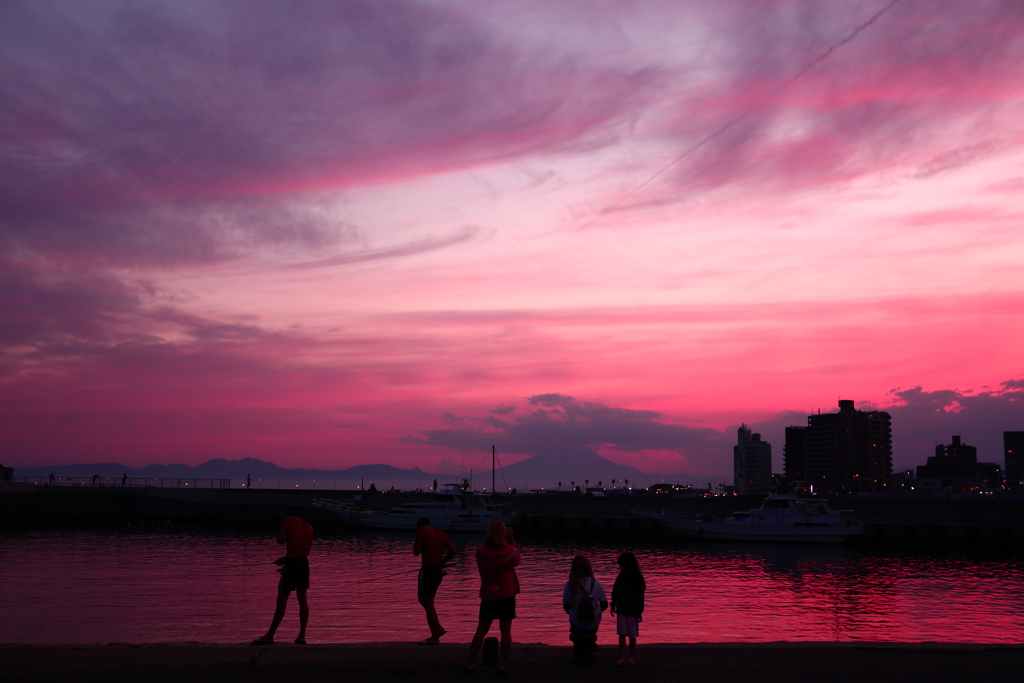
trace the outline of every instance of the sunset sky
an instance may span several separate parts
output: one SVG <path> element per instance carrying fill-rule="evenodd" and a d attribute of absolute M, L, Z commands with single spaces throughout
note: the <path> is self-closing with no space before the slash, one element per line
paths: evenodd
<path fill-rule="evenodd" d="M 285 467 L 341 468 L 370 462 L 448 472 L 495 444 L 507 464 L 558 447 L 592 452 L 652 473 L 729 474 L 736 426 L 751 423 L 773 444 L 776 471 L 782 471 L 782 429 L 844 399 L 893 412 L 896 467 L 916 466 L 956 432 L 986 460 L 1002 463 L 1001 433 L 1024 425 L 1024 1 L 720 1 L 132 2 L 34 1 L 0 3 L 0 462 L 11 467 L 112 461 L 132 465 L 259 457 Z"/>

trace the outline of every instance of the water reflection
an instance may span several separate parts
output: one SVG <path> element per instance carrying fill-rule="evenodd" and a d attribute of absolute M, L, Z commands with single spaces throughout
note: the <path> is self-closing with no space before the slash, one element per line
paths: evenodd
<path fill-rule="evenodd" d="M 641 628 L 641 642 L 893 641 L 1019 642 L 1024 614 L 1024 574 L 1018 553 L 918 554 L 798 546 L 699 544 L 647 541 L 638 546 L 579 540 L 525 539 L 519 577 L 523 588 L 513 634 L 517 641 L 565 644 L 568 626 L 559 601 L 571 558 L 579 552 L 591 556 L 597 577 L 610 588 L 617 572 L 615 557 L 627 548 L 636 554 L 648 583 L 647 608 Z M 0 578 L 7 598 L 0 603 L 0 642 L 62 643 L 99 642 L 244 642 L 261 633 L 272 613 L 277 574 L 270 562 L 281 554 L 270 529 L 196 528 L 124 530 L 45 531 L 0 534 Z M 410 534 L 321 532 L 310 557 L 312 568 L 310 642 L 412 641 L 426 637 L 426 623 L 415 597 L 417 563 Z M 471 553 L 481 538 L 453 535 L 460 554 L 438 592 L 438 610 L 449 631 L 445 641 L 467 642 L 475 628 L 478 580 Z M 294 603 L 282 623 L 281 639 L 298 629 Z M 615 642 L 614 630 L 608 623 L 599 635 L 602 645 Z"/>

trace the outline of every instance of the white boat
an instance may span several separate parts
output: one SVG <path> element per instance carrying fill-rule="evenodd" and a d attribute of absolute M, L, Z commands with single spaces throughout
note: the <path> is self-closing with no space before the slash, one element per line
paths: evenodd
<path fill-rule="evenodd" d="M 632 510 L 633 514 L 655 520 L 668 537 L 679 538 L 750 541 L 814 543 L 841 543 L 864 534 L 865 525 L 849 516 L 850 511 L 834 511 L 824 499 L 803 499 L 790 495 L 773 495 L 766 499 L 761 508 L 738 512 L 723 520 L 705 520 L 663 511 Z"/>
<path fill-rule="evenodd" d="M 494 502 L 491 496 L 464 491 L 450 491 L 436 494 L 433 501 L 425 503 L 408 503 L 387 511 L 379 511 L 360 508 L 353 503 L 328 499 L 316 499 L 312 501 L 314 506 L 334 513 L 347 525 L 360 528 L 414 530 L 420 517 L 429 518 L 433 526 L 448 531 L 484 532 L 493 521 L 501 521 L 507 524 L 512 523 L 514 515 L 504 513 L 502 504 Z"/>

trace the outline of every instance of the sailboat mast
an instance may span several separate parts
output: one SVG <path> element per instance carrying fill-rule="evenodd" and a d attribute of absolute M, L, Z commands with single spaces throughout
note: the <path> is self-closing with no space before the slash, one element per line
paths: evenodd
<path fill-rule="evenodd" d="M 492 445 L 492 495 L 496 494 L 495 493 L 495 472 L 496 452 L 495 445 Z"/>

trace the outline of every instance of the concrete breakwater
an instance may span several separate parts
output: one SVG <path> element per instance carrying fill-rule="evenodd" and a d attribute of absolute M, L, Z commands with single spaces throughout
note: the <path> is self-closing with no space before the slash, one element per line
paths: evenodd
<path fill-rule="evenodd" d="M 0 519 L 34 521 L 86 520 L 113 520 L 248 521 L 275 521 L 286 515 L 298 515 L 315 522 L 329 524 L 338 520 L 333 514 L 314 505 L 316 498 L 355 502 L 360 507 L 375 510 L 386 510 L 413 503 L 426 503 L 434 497 L 428 493 L 396 493 L 295 489 L 199 489 L 142 487 L 38 486 L 31 489 L 0 492 Z M 760 497 L 676 498 L 645 493 L 599 497 L 572 494 L 512 495 L 495 496 L 507 510 L 517 514 L 518 525 L 537 530 L 656 531 L 654 522 L 630 515 L 631 509 L 640 507 L 713 517 L 727 516 L 734 510 L 760 506 Z"/>
<path fill-rule="evenodd" d="M 167 520 L 197 522 L 275 522 L 284 516 L 298 515 L 318 524 L 337 523 L 332 513 L 313 506 L 315 497 L 354 501 L 367 509 L 385 510 L 406 504 L 428 502 L 433 496 L 421 493 L 365 493 L 346 491 L 147 488 L 143 487 L 76 487 L 40 486 L 33 488 L 0 492 L 0 520 L 25 522 L 102 520 L 115 521 Z M 833 499 L 833 504 L 866 523 L 869 541 L 990 542 L 1024 543 L 1024 499 L 911 500 L 861 497 Z M 566 493 L 495 496 L 510 510 L 518 514 L 517 525 L 525 531 L 540 533 L 565 531 L 622 534 L 657 534 L 655 522 L 631 515 L 631 509 L 642 508 L 720 519 L 735 511 L 759 507 L 762 498 L 755 496 L 679 497 L 645 492 L 638 495 L 589 496 Z"/>

